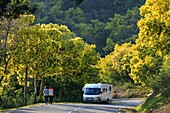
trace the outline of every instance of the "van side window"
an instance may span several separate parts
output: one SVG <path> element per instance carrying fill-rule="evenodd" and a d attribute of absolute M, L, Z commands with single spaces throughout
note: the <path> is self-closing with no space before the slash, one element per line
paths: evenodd
<path fill-rule="evenodd" d="M 111 91 L 111 86 L 109 86 L 109 91 Z"/>
<path fill-rule="evenodd" d="M 106 87 L 106 91 L 107 93 L 107 89 Z"/>
<path fill-rule="evenodd" d="M 105 93 L 105 88 L 104 89 L 103 87 L 102 92 Z"/>

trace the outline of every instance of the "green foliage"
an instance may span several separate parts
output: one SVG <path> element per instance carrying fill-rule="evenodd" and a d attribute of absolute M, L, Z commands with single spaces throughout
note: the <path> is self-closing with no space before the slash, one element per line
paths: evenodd
<path fill-rule="evenodd" d="M 2 81 L 2 85 L 0 91 L 0 96 L 1 100 L 0 102 L 0 106 L 2 109 L 7 108 L 12 108 L 16 107 L 15 108 L 20 106 L 23 105 L 23 91 L 21 86 L 19 86 L 19 83 L 17 81 L 17 76 L 18 75 L 15 74 L 11 75 L 5 76 L 4 80 Z"/>
<path fill-rule="evenodd" d="M 58 1 L 54 0 L 48 1 L 49 2 L 41 1 L 41 2 L 33 0 L 32 3 L 36 4 L 38 7 L 38 8 L 35 13 L 36 18 L 35 19 L 35 23 L 58 23 L 58 21 L 61 22 L 61 17 L 63 17 L 63 11 L 61 11 L 62 0 L 56 0 Z"/>
<path fill-rule="evenodd" d="M 131 51 L 132 49 L 132 44 L 128 43 L 126 43 L 120 46 L 118 45 L 115 46 L 115 51 L 113 51 L 109 56 L 108 54 L 105 58 L 101 58 L 97 66 L 101 69 L 100 72 L 100 76 L 101 78 L 104 82 L 115 83 L 118 81 L 121 82 L 129 82 L 131 81 L 131 77 L 130 79 L 129 75 L 131 71 L 129 63 L 132 56 L 133 56 L 133 52 Z"/>
<path fill-rule="evenodd" d="M 124 42 L 129 42 L 134 43 L 136 38 L 134 40 L 133 36 L 138 34 L 137 21 L 138 21 L 140 17 L 139 12 L 139 10 L 136 6 L 134 9 L 130 10 L 129 9 L 124 17 L 124 15 L 116 14 L 115 13 L 114 18 L 109 18 L 110 22 L 108 22 L 106 23 L 106 27 L 105 27 L 109 32 L 110 33 L 107 39 L 106 45 L 107 44 L 104 49 L 104 50 L 107 54 L 111 52 L 111 50 L 112 52 L 114 48 L 115 47 L 110 45 L 115 45 L 116 43 L 121 44 L 126 43 Z"/>
<path fill-rule="evenodd" d="M 73 0 L 75 1 L 75 5 L 79 5 L 84 1 L 86 0 Z"/>
<path fill-rule="evenodd" d="M 28 0 L 1 0 L 0 3 L 0 8 L 1 6 L 0 13 L 0 17 L 4 17 L 10 19 L 15 19 L 19 17 L 20 15 L 24 14 L 28 13 L 26 14 L 35 13 L 33 12 L 37 9 L 36 8 L 35 6 L 31 6 L 30 3 L 30 1 Z"/>
<path fill-rule="evenodd" d="M 0 71 L 1 75 L 0 76 L 0 84 L 3 79 L 5 75 L 6 77 L 9 74 L 14 74 L 10 72 L 15 70 L 13 69 L 11 70 L 12 57 L 10 56 L 14 53 L 12 52 L 16 49 L 13 47 L 12 46 L 13 38 L 15 33 L 19 30 L 31 23 L 34 19 L 34 16 L 30 15 L 21 15 L 18 19 L 14 19 L 10 20 L 9 18 L 3 18 L 5 17 L 0 18 L 1 22 L 0 23 L 1 27 L 0 28 L 0 34 L 1 40 L 0 38 L 1 43 L 0 41 L 1 46 L 0 51 L 0 67 L 2 67 Z"/>
<path fill-rule="evenodd" d="M 92 44 L 96 44 L 96 49 L 97 51 L 102 51 L 103 46 L 104 48 L 103 42 L 107 41 L 106 40 L 105 36 L 107 35 L 105 31 L 105 24 L 97 20 L 91 20 L 91 23 L 87 24 L 83 23 L 80 24 L 76 24 L 74 32 L 75 31 L 77 31 L 75 30 L 79 31 L 77 35 L 81 37 L 85 37 L 83 38 L 87 43 Z M 102 55 L 103 55 L 102 52 L 99 53 Z"/>
<path fill-rule="evenodd" d="M 169 18 L 167 18 L 169 14 L 169 7 L 170 1 L 168 0 L 147 0 L 145 4 L 145 5 L 140 8 L 141 14 L 143 18 L 138 22 L 138 25 L 140 30 L 139 37 L 136 42 L 136 44 L 133 49 L 134 49 L 134 55 L 132 59 L 130 60 L 131 64 L 131 73 L 130 75 L 136 83 L 141 83 L 146 86 L 152 88 L 153 92 L 152 96 L 148 98 L 144 104 L 141 107 L 139 111 L 150 112 L 155 108 L 160 106 L 166 103 L 169 103 L 169 89 L 170 91 L 169 85 L 170 81 L 169 80 L 169 48 L 169 41 L 170 35 L 169 31 L 170 29 L 169 22 L 170 22 Z"/>
<path fill-rule="evenodd" d="M 118 14 L 125 15 L 128 9 L 131 9 L 136 6 L 139 7 L 140 7 L 140 5 L 144 4 L 145 0 L 135 1 L 137 0 L 87 0 L 83 2 L 80 6 L 80 7 L 83 11 L 85 14 L 85 15 L 87 22 L 91 22 L 89 21 L 97 19 L 100 21 L 105 23 L 108 22 L 108 18 L 112 17 L 114 14 Z"/>
<path fill-rule="evenodd" d="M 32 26 L 26 26 L 22 27 L 11 36 L 10 43 L 9 47 L 11 48 L 11 60 L 9 66 L 9 74 L 5 77 L 12 77 L 8 75 L 15 73 L 15 81 L 12 82 L 14 87 L 17 83 L 18 88 L 17 90 L 7 83 L 11 81 L 4 79 L 2 82 L 2 88 L 1 92 L 7 92 L 9 91 L 18 93 L 14 96 L 8 93 L 1 95 L 2 102 L 7 101 L 7 103 L 3 104 L 2 108 L 17 107 L 23 105 L 23 99 L 17 100 L 18 96 L 22 97 L 23 91 L 19 88 L 23 87 L 25 78 L 25 67 L 28 67 L 28 75 L 29 79 L 28 84 L 29 89 L 28 96 L 29 100 L 28 103 L 31 104 L 33 103 L 33 92 L 34 88 L 30 87 L 33 84 L 33 80 L 37 77 L 38 85 L 39 89 L 39 80 L 43 77 L 46 79 L 45 84 L 52 85 L 47 83 L 52 81 L 47 79 L 53 76 L 53 79 L 57 79 L 54 85 L 55 86 L 56 84 L 62 87 L 59 91 L 56 90 L 56 94 L 62 92 L 60 100 L 66 95 L 73 95 L 68 98 L 61 101 L 70 101 L 72 100 L 77 101 L 81 99 L 80 92 L 81 94 L 81 89 L 85 83 L 90 82 L 94 82 L 99 81 L 98 70 L 95 66 L 99 58 L 98 54 L 95 50 L 95 45 L 90 45 L 86 43 L 79 37 L 74 37 L 74 34 L 67 27 L 67 26 L 55 24 L 37 24 Z M 21 18 L 22 22 L 28 23 L 31 22 L 32 17 L 27 16 L 26 18 Z M 8 95 L 10 100 L 6 100 L 4 97 Z M 5 88 L 6 84 L 10 88 Z M 74 99 L 79 96 L 78 100 Z M 12 103 L 13 107 L 12 105 L 8 103 Z M 61 91 L 65 90 L 65 92 Z"/>
<path fill-rule="evenodd" d="M 40 74 L 46 73 L 47 75 L 56 72 L 53 70 L 60 70 L 55 68 L 59 68 L 59 64 L 58 62 L 60 59 L 58 53 L 59 50 L 61 46 L 61 40 L 72 38 L 73 34 L 68 30 L 66 26 L 61 26 L 50 24 L 46 25 L 36 25 L 23 30 L 20 32 L 19 33 L 15 39 L 15 43 L 14 47 L 16 46 L 17 48 L 14 55 L 15 57 L 15 62 L 20 63 L 23 65 L 29 66 L 35 71 L 43 72 Z M 39 68 L 37 71 L 36 67 L 37 63 Z"/>
<path fill-rule="evenodd" d="M 62 60 L 61 63 L 61 74 L 57 76 L 56 77 L 57 85 L 59 90 L 57 92 L 59 96 L 58 97 L 59 100 L 66 101 L 76 101 L 81 100 L 81 95 L 80 95 L 82 91 L 81 90 L 85 83 L 87 83 L 98 82 L 99 80 L 98 74 L 98 70 L 95 66 L 96 62 L 97 63 L 99 56 L 94 49 L 95 49 L 95 46 L 93 45 L 89 45 L 79 38 L 74 38 L 76 39 L 71 39 L 63 43 L 63 45 L 61 49 L 62 50 L 60 55 Z M 78 100 L 74 99 L 77 98 Z"/>
<path fill-rule="evenodd" d="M 170 2 L 168 0 L 164 0 L 164 2 L 161 1 L 163 0 L 158 1 L 152 0 L 148 0 L 145 5 L 141 7 L 141 13 L 143 17 L 138 23 L 139 29 L 140 29 L 139 38 L 136 42 L 136 46 L 134 48 L 134 56 L 131 60 L 131 76 L 134 80 L 134 81 L 142 83 L 148 86 L 152 87 L 153 84 L 156 84 L 155 79 L 155 78 L 159 78 L 160 69 L 163 63 L 163 57 L 170 52 L 169 49 L 169 39 L 170 35 L 168 31 L 169 31 L 170 28 L 168 22 L 169 24 L 169 20 L 167 17 L 169 11 L 167 6 Z M 157 7 L 156 9 L 154 8 Z"/>
<path fill-rule="evenodd" d="M 66 22 L 67 21 L 69 21 L 79 24 L 80 22 L 84 22 L 84 18 L 82 10 L 79 8 L 69 8 L 65 13 L 64 11 L 65 15 L 64 13 L 65 17 Z M 68 23 L 63 23 L 66 24 Z"/>
<path fill-rule="evenodd" d="M 54 101 L 59 102 L 81 102 L 82 100 L 81 96 L 82 98 L 82 93 L 81 88 L 83 88 L 79 86 L 77 87 L 72 88 L 74 87 L 72 87 L 62 85 L 62 86 L 63 87 L 57 87 L 61 89 L 58 91 L 57 92 L 56 100 Z M 70 86 L 72 85 L 76 85 L 78 84 L 70 83 L 69 84 Z M 66 88 L 61 88 L 64 87 Z"/>
<path fill-rule="evenodd" d="M 145 103 L 141 104 L 138 108 L 137 106 L 137 112 L 143 113 L 148 112 L 152 112 L 155 108 L 159 108 L 161 106 L 165 104 L 167 104 L 170 99 L 170 98 L 166 98 L 163 96 L 159 94 L 157 95 L 152 95 L 146 99 Z"/>
<path fill-rule="evenodd" d="M 28 67 L 28 87 L 30 88 L 28 94 L 29 104 L 32 104 L 34 100 L 33 87 L 32 89 L 33 81 L 37 78 L 38 89 L 40 86 L 40 79 L 45 78 L 44 84 L 48 86 L 52 85 L 55 91 L 55 101 L 81 101 L 81 89 L 85 83 L 95 83 L 99 82 L 115 84 L 124 84 L 126 88 L 133 88 L 133 83 L 132 79 L 137 83 L 145 85 L 153 89 L 155 94 L 161 94 L 161 97 L 153 97 L 157 100 L 147 106 L 149 110 L 156 102 L 160 103 L 165 97 L 169 97 L 169 77 L 169 59 L 169 47 L 170 28 L 169 11 L 169 0 L 147 0 L 146 4 L 140 8 L 142 18 L 138 23 L 140 31 L 139 36 L 137 35 L 139 31 L 136 24 L 140 18 L 138 8 L 146 0 L 135 1 L 137 0 L 86 0 L 78 6 L 70 4 L 71 7 L 64 7 L 62 0 L 58 0 L 42 1 L 36 0 L 31 3 L 36 3 L 39 7 L 35 15 L 35 22 L 29 26 L 34 19 L 34 16 L 23 16 L 17 19 L 11 21 L 11 25 L 15 25 L 9 31 L 9 35 L 10 39 L 7 42 L 7 54 L 9 59 L 9 63 L 6 76 L 2 82 L 2 87 L 0 91 L 5 93 L 0 93 L 0 99 L 4 104 L 0 108 L 17 107 L 23 105 L 23 89 L 25 74 L 25 67 Z M 1 18 L 0 27 L 1 40 L 0 44 L 2 45 L 3 39 L 6 33 L 5 29 L 7 28 L 9 21 L 4 18 Z M 0 78 L 3 74 L 3 57 L 0 57 Z M 3 52 L 3 48 L 0 48 L 0 55 L 2 56 Z M 100 52 L 100 56 L 107 55 L 103 58 L 100 58 L 98 52 Z M 12 16 L 12 18 L 16 18 L 18 16 Z M 133 98 L 133 93 L 129 96 Z M 38 95 L 42 92 L 38 91 Z M 22 97 L 21 100 L 17 97 Z M 6 98 L 7 95 L 10 98 Z M 78 36 L 83 38 L 76 37 Z"/>
<path fill-rule="evenodd" d="M 164 59 L 163 67 L 160 69 L 160 76 L 159 76 L 155 79 L 156 83 L 154 84 L 153 84 L 155 92 L 160 92 L 163 96 L 168 97 L 170 97 L 169 92 L 170 94 L 170 86 L 169 88 L 170 84 L 170 61 L 169 63 L 170 59 L 170 56 L 168 55 L 169 56 L 165 56 Z"/>
<path fill-rule="evenodd" d="M 103 57 L 108 54 L 114 50 L 114 45 L 117 43 L 122 44 L 125 42 L 130 42 L 134 43 L 134 40 L 137 38 L 138 30 L 136 23 L 139 19 L 140 18 L 138 8 L 141 5 L 146 1 L 144 0 L 137 1 L 117 0 L 113 1 L 109 0 L 86 0 L 79 5 L 80 6 L 75 6 L 75 1 L 65 0 L 55 0 L 45 1 L 41 1 L 35 0 L 31 2 L 34 3 L 38 5 L 39 7 L 36 12 L 35 14 L 36 18 L 35 19 L 35 23 L 52 23 L 61 25 L 62 24 L 66 25 L 69 29 L 75 33 L 75 35 L 81 37 L 85 41 L 90 44 L 95 44 L 97 52 L 99 52 L 102 57 Z M 118 20 L 111 21 L 109 22 L 109 18 L 110 18 L 114 15 L 121 15 L 116 19 Z M 112 40 L 113 42 L 112 44 L 108 44 L 108 40 Z M 107 23 L 107 27 L 109 23 L 110 24 L 111 28 L 106 27 L 106 23 Z M 115 23 L 116 23 L 116 21 L 118 25 L 111 25 Z M 117 34 L 117 35 L 113 37 L 112 33 L 113 34 Z M 120 23 L 122 25 L 119 25 L 119 21 Z"/>

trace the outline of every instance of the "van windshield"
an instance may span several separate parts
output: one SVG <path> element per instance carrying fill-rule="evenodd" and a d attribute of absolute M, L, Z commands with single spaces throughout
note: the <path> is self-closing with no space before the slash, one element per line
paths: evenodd
<path fill-rule="evenodd" d="M 100 88 L 85 88 L 85 90 L 84 94 L 89 95 L 99 95 L 100 93 Z"/>

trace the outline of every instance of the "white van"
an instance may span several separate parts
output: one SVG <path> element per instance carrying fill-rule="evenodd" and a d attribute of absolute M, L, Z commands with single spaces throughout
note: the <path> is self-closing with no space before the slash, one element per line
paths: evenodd
<path fill-rule="evenodd" d="M 97 103 L 103 102 L 107 102 L 107 103 L 111 102 L 113 95 L 113 88 L 112 90 L 113 85 L 109 84 L 104 84 L 100 83 L 96 84 L 95 83 L 93 84 L 85 84 L 85 85 L 82 89 L 83 93 L 84 91 L 83 96 L 83 102 L 99 102 Z"/>

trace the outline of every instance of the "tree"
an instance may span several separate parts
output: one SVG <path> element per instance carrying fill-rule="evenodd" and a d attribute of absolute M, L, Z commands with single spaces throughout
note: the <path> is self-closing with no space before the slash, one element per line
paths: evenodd
<path fill-rule="evenodd" d="M 30 7 L 29 5 L 29 1 L 27 0 L 3 0 L 1 1 L 0 2 L 0 8 L 1 6 L 0 13 L 0 18 L 2 21 L 0 24 L 1 24 L 1 28 L 0 28 L 3 33 L 1 33 L 0 38 L 0 39 L 4 41 L 3 48 L 3 53 L 2 58 L 3 56 L 4 68 L 3 66 L 4 71 L 4 75 L 5 75 L 7 70 L 9 59 L 10 58 L 8 54 L 6 53 L 8 53 L 7 48 L 7 44 L 9 36 L 11 32 L 11 27 L 12 29 L 13 24 L 12 20 L 15 19 L 19 18 L 20 16 L 20 15 L 24 14 L 28 14 L 33 13 L 36 9 L 36 7 L 34 6 Z M 1 82 L 2 81 L 4 76 L 1 76 L 0 79 L 0 84 Z M 17 25 L 16 27 L 18 27 Z M 4 22 L 6 23 L 3 23 Z"/>
<path fill-rule="evenodd" d="M 32 22 L 34 17 L 31 15 L 22 15 L 24 16 L 20 16 L 18 19 L 14 19 L 10 21 L 7 21 L 9 20 L 5 18 L 1 18 L 2 21 L 1 22 L 0 33 L 2 37 L 7 35 L 8 33 L 8 40 L 4 39 L 1 40 L 1 50 L 2 50 L 0 55 L 1 55 L 0 59 L 1 59 L 0 67 L 2 67 L 1 74 L 1 85 L 3 89 L 4 87 L 4 92 L 8 92 L 5 87 L 6 84 L 9 84 L 9 88 L 13 88 L 11 87 L 16 86 L 16 88 L 15 89 L 17 94 L 15 95 L 21 94 L 21 91 L 22 91 L 18 85 L 19 84 L 22 82 L 17 80 L 18 75 L 17 71 L 21 71 L 23 69 L 21 64 L 20 67 L 21 67 L 20 70 L 17 70 L 17 63 L 15 63 L 13 55 L 14 55 L 14 51 L 17 49 L 13 46 L 14 38 L 15 34 L 21 29 L 22 29 L 27 26 Z M 6 43 L 6 60 L 5 60 L 7 64 L 6 64 L 4 68 L 3 69 L 4 63 L 5 62 L 1 60 L 4 60 L 4 48 L 3 48 Z M 9 78 L 13 78 L 14 80 L 15 81 L 11 83 L 13 85 L 10 85 L 10 80 Z M 11 104 L 12 102 L 12 100 L 8 100 L 10 101 Z M 11 90 L 11 94 L 12 92 L 14 90 Z M 26 90 L 26 87 L 23 88 Z M 25 95 L 26 95 L 25 91 L 24 94 Z M 16 91 L 20 90 L 19 92 Z M 24 83 L 27 84 L 27 82 Z M 26 80 L 24 77 L 23 78 Z M 18 102 L 20 101 L 19 99 Z M 7 29 L 9 30 L 6 30 Z"/>
<path fill-rule="evenodd" d="M 114 0 L 113 2 L 114 12 L 117 14 L 121 14 L 121 15 L 125 13 L 126 11 L 130 9 L 130 10 L 134 7 L 139 7 L 143 4 L 145 4 L 143 3 L 147 0 L 142 0 L 138 1 L 134 0 Z"/>
<path fill-rule="evenodd" d="M 128 42 L 135 43 L 135 39 L 137 38 L 136 34 L 137 35 L 139 31 L 137 27 L 137 21 L 140 19 L 139 10 L 136 6 L 134 9 L 130 10 L 129 9 L 124 17 L 124 15 L 116 14 L 115 13 L 114 18 L 109 18 L 110 22 L 107 22 L 106 25 L 105 30 L 106 28 L 109 32 L 109 36 L 107 38 L 107 42 L 105 48 L 103 48 L 106 54 L 110 53 L 112 50 L 113 52 L 114 46 L 111 45 L 113 45 L 117 44 L 115 43 L 122 44 L 126 42 Z"/>
<path fill-rule="evenodd" d="M 42 1 L 37 1 L 33 0 L 32 3 L 37 5 L 38 7 L 38 8 L 35 12 L 35 21 L 34 23 L 36 24 L 41 23 L 39 24 L 46 23 L 52 23 L 57 24 L 61 23 L 64 15 L 63 13 L 64 13 L 61 9 L 62 4 L 62 0 L 59 0 L 55 1 L 57 0 L 44 1 L 46 0 Z"/>
<path fill-rule="evenodd" d="M 84 1 L 86 0 L 74 0 L 75 5 L 79 5 Z"/>
<path fill-rule="evenodd" d="M 29 0 L 1 0 L 0 3 L 0 8 L 1 6 L 0 13 L 0 17 L 4 17 L 10 19 L 15 19 L 19 17 L 20 15 L 25 14 L 30 14 L 35 13 L 33 12 L 37 9 L 36 8 L 35 6 L 31 6 L 29 3 Z"/>
<path fill-rule="evenodd" d="M 26 29 L 21 30 L 16 36 L 17 36 L 15 39 L 15 43 L 14 47 L 18 48 L 15 51 L 15 61 L 25 66 L 25 67 L 29 67 L 30 70 L 32 70 L 32 74 L 34 79 L 34 86 L 35 90 L 34 95 L 34 103 L 38 102 L 37 101 L 36 96 L 37 98 L 37 80 L 41 78 L 41 76 L 44 77 L 50 74 L 53 74 L 58 66 L 55 64 L 57 64 L 57 60 L 56 56 L 58 48 L 60 45 L 60 43 L 56 42 L 62 39 L 60 39 L 60 35 L 62 37 L 65 31 L 61 32 L 60 30 L 62 30 L 62 25 L 60 28 L 58 25 L 54 25 L 51 24 L 47 25 L 37 25 L 29 27 Z M 67 34 L 67 35 L 69 39 L 69 34 Z M 64 31 L 64 26 L 63 29 Z"/>
<path fill-rule="evenodd" d="M 106 45 L 106 41 L 111 45 L 115 45 L 115 43 L 124 44 L 122 43 L 131 41 L 133 44 L 136 38 L 137 38 L 138 30 L 136 23 L 137 21 L 140 17 L 138 7 L 143 4 L 145 0 L 135 1 L 137 0 L 84 0 L 80 5 L 76 6 L 74 4 L 74 0 L 56 0 L 49 0 L 40 0 L 33 0 L 32 3 L 36 3 L 39 7 L 35 14 L 36 16 L 35 23 L 53 23 L 61 25 L 67 25 L 69 29 L 75 33 L 75 35 L 81 37 L 85 41 L 90 44 L 96 44 L 96 48 L 97 52 L 101 53 L 102 57 L 107 54 L 108 54 L 113 51 L 114 46 L 110 47 L 107 47 L 110 45 Z M 115 22 L 108 20 L 115 14 L 119 15 L 115 21 L 118 25 L 112 25 L 109 23 L 113 23 Z M 105 29 L 106 23 L 108 23 L 113 27 L 106 29 Z M 113 33 L 117 33 L 116 37 L 113 37 Z M 117 26 L 114 29 L 113 26 Z M 109 43 L 113 42 L 113 44 Z"/>
<path fill-rule="evenodd" d="M 1 25 L 0 29 L 1 43 L 1 66 L 3 69 L 3 73 L 0 77 L 0 83 L 3 79 L 4 75 L 6 75 L 7 74 L 8 64 L 10 61 L 11 57 L 11 53 L 12 53 L 14 48 L 10 48 L 11 42 L 12 39 L 13 41 L 13 34 L 17 33 L 15 32 L 27 25 L 31 22 L 30 17 L 31 16 L 21 16 L 20 18 L 16 19 L 10 20 L 7 18 L 0 18 L 1 20 L 0 25 Z"/>
<path fill-rule="evenodd" d="M 90 45 L 84 42 L 81 38 L 77 37 L 76 38 L 67 40 L 62 43 L 62 47 L 61 47 L 59 56 L 61 57 L 61 67 L 60 72 L 58 76 L 56 76 L 58 84 L 58 88 L 60 85 L 60 89 L 61 90 L 57 91 L 61 97 L 65 97 L 65 99 L 71 98 L 69 100 L 75 101 L 76 100 L 75 97 L 78 99 L 80 99 L 80 95 L 77 95 L 77 93 L 80 94 L 81 92 L 80 88 L 81 89 L 85 83 L 92 83 L 97 82 L 99 81 L 98 70 L 95 66 L 97 63 L 99 56 L 95 50 L 95 45 Z M 69 97 L 68 95 L 69 93 Z"/>
<path fill-rule="evenodd" d="M 145 4 L 145 5 L 140 8 L 140 13 L 142 17 L 142 18 L 138 23 L 139 28 L 140 30 L 139 37 L 136 41 L 136 45 L 134 48 L 134 56 L 131 61 L 131 76 L 136 82 L 141 83 L 150 87 L 155 91 L 157 90 L 155 89 L 154 88 L 155 78 L 159 77 L 160 70 L 163 63 L 163 57 L 170 52 L 169 50 L 170 46 L 170 40 L 169 42 L 170 35 L 169 33 L 170 29 L 170 25 L 169 23 L 170 21 L 168 17 L 170 9 L 169 8 L 170 1 L 168 0 L 147 0 Z"/>
<path fill-rule="evenodd" d="M 159 76 L 158 76 L 155 78 L 153 83 L 155 84 L 152 85 L 154 90 L 156 90 L 156 93 L 162 93 L 160 94 L 166 97 L 170 97 L 169 95 L 170 91 L 170 86 L 169 88 L 170 84 L 170 64 L 169 60 L 170 62 L 170 57 L 169 55 L 165 55 L 163 59 L 163 64 L 161 69 L 160 70 Z"/>
<path fill-rule="evenodd" d="M 98 63 L 97 66 L 100 70 L 100 76 L 102 81 L 103 79 L 103 82 L 115 83 L 115 84 L 119 82 L 132 82 L 132 80 L 129 75 L 131 71 L 130 66 L 130 59 L 131 59 L 133 55 L 132 48 L 132 44 L 128 43 L 125 43 L 120 46 L 117 43 L 115 46 L 115 50 L 104 58 L 101 58 Z"/>
<path fill-rule="evenodd" d="M 87 43 L 92 44 L 96 44 L 96 51 L 100 52 L 101 56 L 103 56 L 102 51 L 103 53 L 102 48 L 105 47 L 106 37 L 107 35 L 105 29 L 105 24 L 101 22 L 98 21 L 100 20 L 91 20 L 91 23 L 87 24 L 83 23 L 77 24 L 76 23 L 74 31 L 80 31 L 76 33 L 78 34 L 77 35 L 81 37 L 83 37 L 83 38 Z"/>

